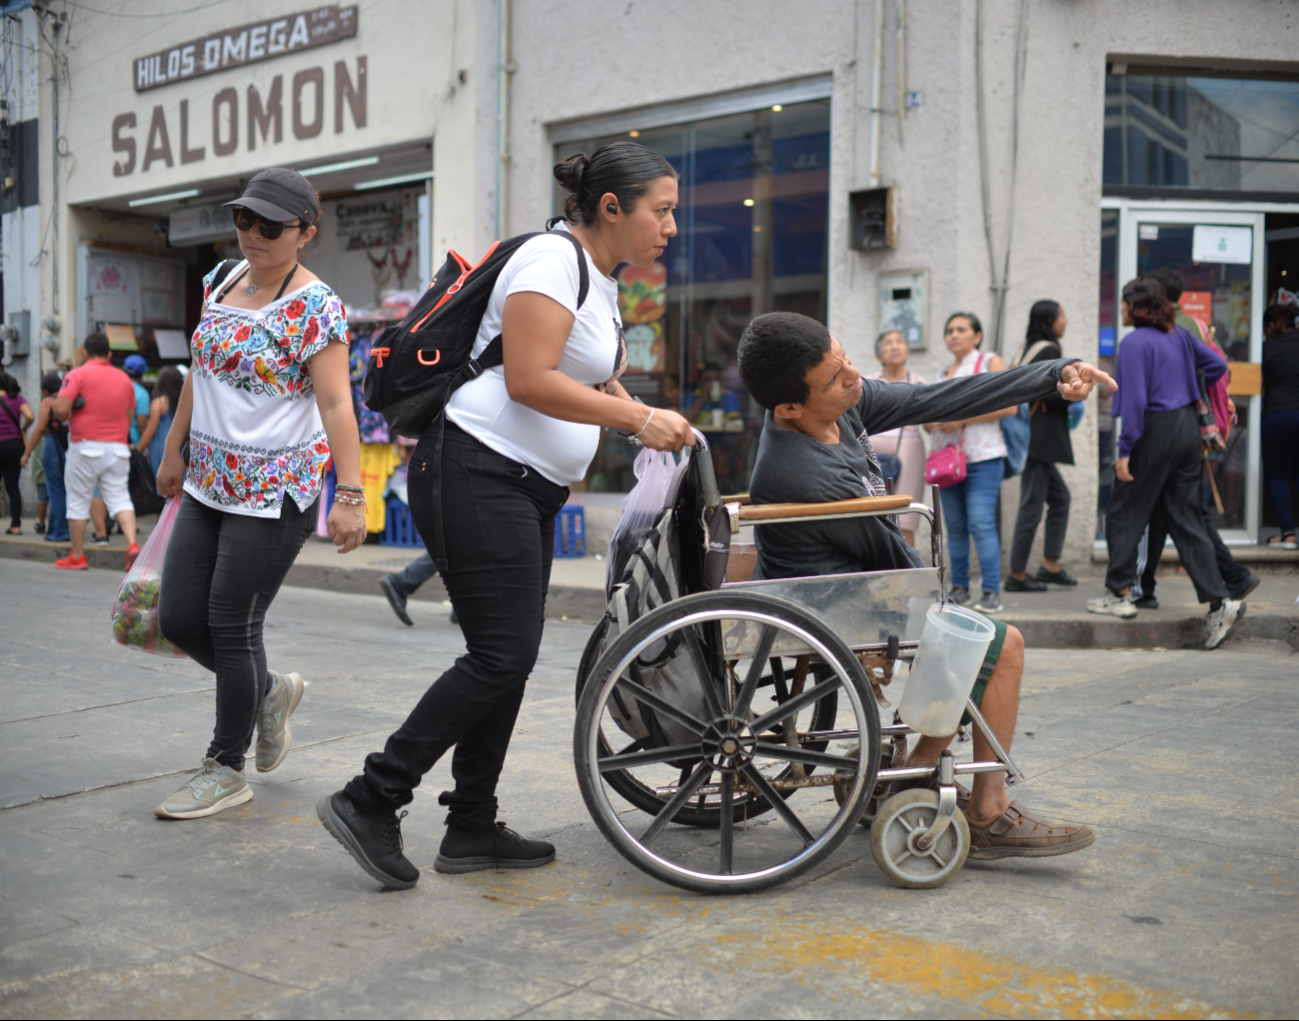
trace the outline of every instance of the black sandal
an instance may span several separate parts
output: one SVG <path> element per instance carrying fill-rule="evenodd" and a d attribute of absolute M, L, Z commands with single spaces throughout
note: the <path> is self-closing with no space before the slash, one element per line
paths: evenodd
<path fill-rule="evenodd" d="M 1296 541 L 1296 534 L 1293 530 L 1268 538 L 1266 545 L 1269 547 L 1291 550 L 1295 549 L 1299 545 Z"/>

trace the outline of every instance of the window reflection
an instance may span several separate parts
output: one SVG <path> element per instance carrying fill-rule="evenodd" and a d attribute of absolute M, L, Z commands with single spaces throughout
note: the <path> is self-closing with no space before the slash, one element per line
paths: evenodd
<path fill-rule="evenodd" d="M 637 132 L 636 141 L 662 154 L 681 175 L 678 236 L 671 241 L 661 263 L 649 268 L 621 267 L 618 273 L 621 309 L 629 348 L 629 368 L 623 382 L 629 392 L 651 405 L 681 409 L 708 438 L 722 492 L 747 491 L 762 412 L 741 387 L 736 360 L 739 339 L 750 318 L 769 311 L 794 311 L 825 320 L 829 166 L 829 100 L 821 100 Z M 634 483 L 631 448 L 625 439 L 606 430 L 586 484 L 591 492 L 626 492 Z M 562 144 L 555 148 L 556 161 L 627 137 L 626 133 Z"/>
<path fill-rule="evenodd" d="M 1299 182 L 1299 81 L 1217 76 L 1187 76 L 1131 73 L 1106 76 L 1103 179 L 1106 186 L 1164 187 L 1238 191 L 1295 191 Z"/>

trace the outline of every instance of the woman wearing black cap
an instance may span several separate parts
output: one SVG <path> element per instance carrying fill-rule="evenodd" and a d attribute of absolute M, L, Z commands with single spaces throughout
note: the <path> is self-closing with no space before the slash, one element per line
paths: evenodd
<path fill-rule="evenodd" d="M 503 337 L 504 365 L 486 371 L 455 392 L 447 407 L 439 493 L 422 470 L 433 446 L 431 430 L 412 453 L 409 490 L 412 516 L 427 537 L 434 499 L 440 501 L 449 569 L 443 574 L 468 650 L 435 682 L 383 749 L 366 758 L 363 773 L 316 805 L 321 821 L 370 875 L 389 887 L 410 888 L 420 873 L 402 852 L 397 810 L 410 802 L 425 773 L 454 745 L 454 788 L 438 798 L 449 810 L 448 831 L 433 865 L 440 873 L 539 866 L 553 860 L 556 849 L 546 841 L 527 839 L 498 823 L 496 789 L 525 686 L 539 651 L 557 514 L 568 496 L 568 485 L 583 478 L 598 447 L 601 426 L 626 430 L 655 450 L 676 450 L 695 441 L 688 422 L 677 412 L 633 402 L 617 380 L 627 361 L 612 271 L 620 263 L 647 267 L 661 257 L 676 229 L 677 175 L 663 157 L 635 143 L 615 143 L 556 165 L 553 175 L 569 194 L 562 228 L 523 243 L 499 273 L 473 349 L 477 357 L 497 334 Z M 581 301 L 582 265 L 590 288 Z"/>
<path fill-rule="evenodd" d="M 201 769 L 155 811 L 169 820 L 205 817 L 250 800 L 254 794 L 244 778 L 244 757 L 257 730 L 256 766 L 262 773 L 278 767 L 290 748 L 289 719 L 305 690 L 301 675 L 268 672 L 262 638 L 264 615 L 316 520 L 324 465 L 333 456 L 339 482 L 327 527 L 340 552 L 352 551 L 366 539 L 364 495 L 360 483 L 359 443 L 348 376 L 347 325 L 342 303 L 332 290 L 298 262 L 299 253 L 316 233 L 320 209 L 314 188 L 297 172 L 277 167 L 257 174 L 231 206 L 244 261 L 220 266 L 205 278 L 203 314 L 191 342 L 193 367 L 185 379 L 158 472 L 159 493 L 182 500 L 167 550 L 159 609 L 162 634 L 216 676 L 216 728 Z M 188 467 L 180 451 L 189 442 Z"/>

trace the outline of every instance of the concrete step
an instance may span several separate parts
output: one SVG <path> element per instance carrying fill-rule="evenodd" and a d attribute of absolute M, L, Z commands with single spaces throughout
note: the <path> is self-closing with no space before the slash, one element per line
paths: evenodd
<path fill-rule="evenodd" d="M 1053 588 L 1045 593 L 1003 593 L 1004 611 L 997 616 L 1020 629 L 1028 645 L 1037 648 L 1191 649 L 1204 645 L 1206 607 L 1196 602 L 1190 579 L 1174 564 L 1162 564 L 1157 579 L 1158 610 L 1143 610 L 1131 621 L 1087 613 L 1085 601 L 1103 591 L 1102 575 L 1080 575 L 1077 588 Z M 341 557 L 329 541 L 312 538 L 307 542 L 285 581 L 287 585 L 378 596 L 378 580 L 420 556 L 421 549 L 368 545 Z M 1258 589 L 1249 596 L 1247 612 L 1232 640 L 1255 639 L 1283 641 L 1299 652 L 1299 612 L 1294 601 L 1299 590 L 1299 567 L 1287 563 L 1269 564 Z M 604 613 L 605 560 L 590 556 L 554 562 L 546 615 L 553 619 L 569 618 L 594 621 Z M 67 553 L 68 544 L 44 542 L 25 521 L 25 537 L 0 536 L 0 557 L 51 562 Z M 88 560 L 93 568 L 123 572 L 125 541 L 115 534 L 109 547 L 87 547 Z M 434 578 L 416 593 L 413 599 L 439 602 L 448 598 L 439 578 Z M 141 545 L 149 528 L 141 527 Z"/>

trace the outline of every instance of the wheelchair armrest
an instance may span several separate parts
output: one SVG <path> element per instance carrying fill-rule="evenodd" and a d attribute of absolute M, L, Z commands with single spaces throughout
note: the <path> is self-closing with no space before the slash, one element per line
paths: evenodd
<path fill-rule="evenodd" d="M 816 519 L 847 515 L 868 515 L 908 509 L 912 502 L 912 497 L 903 493 L 885 496 L 860 498 L 820 503 L 788 503 L 753 505 L 743 505 L 738 508 L 738 520 L 741 524 L 767 522 L 788 519 Z"/>

